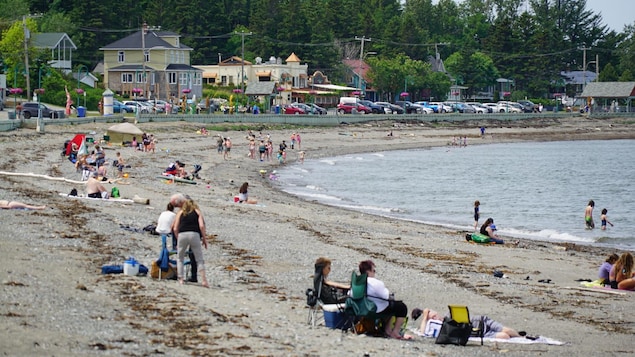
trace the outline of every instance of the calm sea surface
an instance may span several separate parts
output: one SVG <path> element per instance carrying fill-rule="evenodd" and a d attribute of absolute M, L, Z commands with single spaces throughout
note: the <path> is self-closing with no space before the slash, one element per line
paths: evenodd
<path fill-rule="evenodd" d="M 305 161 L 303 165 L 295 164 L 280 168 L 277 183 L 282 190 L 302 198 L 370 213 L 465 230 L 473 230 L 473 202 L 480 199 L 481 225 L 487 217 L 493 217 L 501 236 L 554 241 L 566 241 L 595 245 L 612 246 L 631 250 L 635 249 L 635 140 L 608 140 L 604 141 L 581 141 L 497 144 L 368 153 Z M 594 219 L 598 228 L 586 231 L 584 224 L 584 210 L 590 198 L 595 201 Z M 600 231 L 600 213 L 603 208 L 608 208 L 608 219 L 616 226 Z"/>

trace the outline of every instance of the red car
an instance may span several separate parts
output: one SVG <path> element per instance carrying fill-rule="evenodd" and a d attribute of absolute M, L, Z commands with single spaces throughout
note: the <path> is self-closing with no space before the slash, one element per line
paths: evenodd
<path fill-rule="evenodd" d="M 306 114 L 306 111 L 302 108 L 298 106 L 290 105 L 284 109 L 284 114 L 288 114 L 301 115 Z"/>
<path fill-rule="evenodd" d="M 372 113 L 372 110 L 368 107 L 358 103 L 341 103 L 337 105 L 337 113 L 340 114 L 351 114 L 355 109 L 358 114 L 367 114 Z"/>

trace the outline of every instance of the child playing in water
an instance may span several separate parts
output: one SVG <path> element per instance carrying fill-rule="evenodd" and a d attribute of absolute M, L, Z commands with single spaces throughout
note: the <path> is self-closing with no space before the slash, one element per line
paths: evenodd
<path fill-rule="evenodd" d="M 607 219 L 607 210 L 605 207 L 601 212 L 601 218 L 600 216 L 601 222 L 601 230 L 606 230 L 606 227 L 607 223 L 611 225 L 613 228 L 613 224 Z"/>
<path fill-rule="evenodd" d="M 474 203 L 474 230 L 477 230 L 479 217 L 480 217 L 479 210 L 480 203 L 477 199 Z"/>

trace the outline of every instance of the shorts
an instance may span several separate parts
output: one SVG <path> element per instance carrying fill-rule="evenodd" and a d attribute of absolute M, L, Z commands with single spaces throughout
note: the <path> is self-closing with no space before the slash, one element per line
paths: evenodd
<path fill-rule="evenodd" d="M 494 338 L 497 333 L 502 331 L 503 329 L 503 325 L 497 321 L 493 320 L 486 316 L 483 316 L 484 330 L 484 336 L 482 337 L 489 338 Z M 480 316 L 476 319 L 480 320 Z"/>
<path fill-rule="evenodd" d="M 231 148 L 227 147 L 225 148 L 225 152 L 230 152 Z"/>
<path fill-rule="evenodd" d="M 96 193 L 91 193 L 87 195 L 87 197 L 92 198 L 102 198 L 102 196 L 101 192 L 94 192 Z"/>

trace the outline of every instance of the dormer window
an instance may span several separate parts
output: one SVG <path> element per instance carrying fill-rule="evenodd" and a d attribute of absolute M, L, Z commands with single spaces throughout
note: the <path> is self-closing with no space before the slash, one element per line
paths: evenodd
<path fill-rule="evenodd" d="M 118 51 L 118 62 L 121 63 L 125 63 L 125 52 L 123 51 Z"/>
<path fill-rule="evenodd" d="M 144 53 L 144 60 L 145 62 L 149 62 L 150 60 L 150 52 L 149 50 L 145 50 Z"/>

